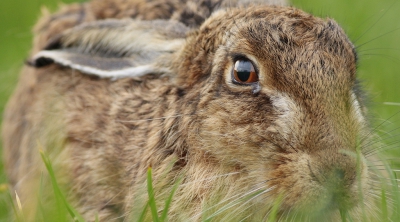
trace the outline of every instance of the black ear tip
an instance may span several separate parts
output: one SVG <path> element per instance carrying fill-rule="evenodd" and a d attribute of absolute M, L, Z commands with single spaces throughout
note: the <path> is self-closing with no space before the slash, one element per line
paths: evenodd
<path fill-rule="evenodd" d="M 41 57 L 38 58 L 33 60 L 26 60 L 25 64 L 26 63 L 29 66 L 38 68 L 46 66 L 51 64 L 54 63 L 54 60 L 49 58 Z"/>

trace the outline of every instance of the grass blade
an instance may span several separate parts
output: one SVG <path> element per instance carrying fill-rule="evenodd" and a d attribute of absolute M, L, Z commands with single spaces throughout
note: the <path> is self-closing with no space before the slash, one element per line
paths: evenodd
<path fill-rule="evenodd" d="M 279 196 L 275 202 L 268 217 L 268 220 L 266 221 L 276 221 L 277 219 L 279 209 L 283 200 L 282 196 Z"/>
<path fill-rule="evenodd" d="M 65 198 L 60 189 L 57 182 L 54 171 L 52 167 L 50 159 L 45 155 L 43 151 L 40 151 L 41 156 L 46 168 L 49 173 L 53 188 L 54 193 L 55 193 L 57 204 L 60 204 L 60 202 L 63 204 L 74 221 L 79 222 L 85 222 L 85 221 L 82 216 L 78 214 L 76 210 L 71 207 Z"/>
<path fill-rule="evenodd" d="M 384 188 L 382 188 L 381 193 L 381 211 L 382 213 L 381 218 L 384 220 L 382 221 L 387 221 L 388 219 L 388 214 L 387 203 L 386 192 Z"/>
<path fill-rule="evenodd" d="M 138 220 L 138 222 L 143 222 L 145 219 L 145 215 L 146 217 L 147 210 L 149 206 L 149 203 L 147 203 L 144 208 Z"/>
<path fill-rule="evenodd" d="M 154 195 L 154 191 L 152 185 L 152 169 L 153 168 L 149 167 L 147 175 L 147 184 L 149 200 L 149 205 L 151 210 L 152 216 L 154 222 L 159 222 L 160 220 L 159 216 L 158 218 L 158 213 L 155 201 Z"/>
<path fill-rule="evenodd" d="M 175 192 L 181 183 L 183 179 L 182 178 L 178 180 L 174 185 L 168 198 L 165 202 L 165 204 L 161 217 L 161 221 L 166 221 L 168 215 L 168 211 L 171 203 L 172 201 L 173 195 L 174 197 Z"/>
<path fill-rule="evenodd" d="M 339 209 L 340 214 L 341 218 L 341 220 L 342 222 L 346 222 L 347 220 L 347 214 L 346 210 L 342 209 Z"/>
<path fill-rule="evenodd" d="M 8 192 L 8 194 L 12 208 L 16 219 L 16 221 L 20 222 L 24 220 L 20 217 L 22 217 L 18 211 L 16 207 L 12 196 L 10 192 Z"/>

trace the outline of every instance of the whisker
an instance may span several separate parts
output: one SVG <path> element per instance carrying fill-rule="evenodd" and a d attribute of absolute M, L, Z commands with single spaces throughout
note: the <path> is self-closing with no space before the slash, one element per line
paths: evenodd
<path fill-rule="evenodd" d="M 394 56 L 392 56 L 385 54 L 374 53 L 362 54 L 360 52 L 360 55 L 359 53 L 360 57 L 367 56 L 381 56 L 381 57 L 389 59 L 393 61 L 393 62 L 397 62 L 400 61 L 400 59 Z"/>
<path fill-rule="evenodd" d="M 370 162 L 380 162 L 385 161 L 383 162 L 394 161 L 400 161 L 400 158 L 383 158 L 385 159 L 380 160 L 382 159 L 370 160 L 368 161 Z"/>
<path fill-rule="evenodd" d="M 292 209 L 291 207 L 289 210 L 285 212 L 281 215 L 279 220 L 283 219 L 284 217 L 285 219 L 288 218 L 290 215 L 290 211 L 291 213 Z"/>
<path fill-rule="evenodd" d="M 264 221 L 267 221 L 267 217 L 269 217 L 273 208 L 273 206 L 271 207 L 270 208 L 263 218 Z M 283 201 L 284 201 L 288 195 L 289 194 L 285 194 L 285 196 L 280 200 Z"/>
<path fill-rule="evenodd" d="M 262 195 L 271 191 L 273 189 L 269 188 L 271 189 L 267 189 L 261 192 L 243 203 L 241 203 L 239 209 L 242 209 L 238 211 L 232 211 L 225 216 L 222 220 L 224 221 L 224 218 L 228 219 L 229 218 L 225 218 L 228 217 L 232 214 L 233 214 L 232 217 L 245 211 L 254 205 L 254 203 L 244 208 L 242 207 L 253 200 L 258 197 Z"/>
<path fill-rule="evenodd" d="M 366 30 L 355 40 L 354 39 L 354 43 L 355 43 L 360 39 L 374 27 L 387 13 L 395 4 L 395 1 L 389 8 L 384 11 L 384 12 L 372 25 Z"/>
<path fill-rule="evenodd" d="M 270 140 L 264 136 L 255 131 L 253 131 L 253 133 L 261 137 L 262 138 L 266 139 L 266 140 L 280 149 L 285 150 L 282 146 Z M 292 146 L 288 140 L 283 136 L 279 137 L 283 139 L 284 139 L 289 146 L 296 152 L 298 152 L 298 150 Z M 279 132 L 278 130 L 278 134 L 281 135 L 283 135 Z"/>
<path fill-rule="evenodd" d="M 215 212 L 211 215 L 206 218 L 207 219 L 205 220 L 210 219 L 215 216 L 235 206 L 239 204 L 241 202 L 237 201 L 235 202 L 231 202 L 221 208 Z M 258 188 L 260 189 L 255 190 L 249 194 L 256 193 L 255 191 L 257 191 L 263 188 Z M 245 196 L 242 196 L 237 199 L 239 199 Z M 260 194 L 256 194 L 257 197 Z"/>
<path fill-rule="evenodd" d="M 252 217 L 250 216 L 254 214 L 250 214 L 250 215 L 246 217 L 239 221 L 239 222 L 246 221 L 247 218 Z"/>
<path fill-rule="evenodd" d="M 382 148 L 390 142 L 390 144 L 395 144 L 399 142 L 400 142 L 400 140 L 395 140 L 390 141 L 390 139 L 396 139 L 398 138 L 400 134 L 395 134 L 397 135 L 389 135 L 386 137 L 380 137 L 380 139 L 378 140 L 372 141 L 368 143 L 361 145 L 363 148 L 364 149 L 363 154 L 367 156 L 368 156 L 369 153 L 374 152 L 378 152 L 382 151 Z M 372 146 L 375 145 L 377 144 L 380 146 Z M 397 130 L 399 129 L 394 129 Z"/>
<path fill-rule="evenodd" d="M 396 31 L 400 29 L 400 27 L 394 29 L 393 30 L 386 33 L 378 36 L 372 39 L 357 46 L 356 45 L 356 49 L 357 49 L 369 43 L 374 41 L 387 35 Z"/>
<path fill-rule="evenodd" d="M 249 215 L 238 222 L 246 221 L 246 219 L 247 219 L 253 215 L 254 214 L 251 214 Z"/>
<path fill-rule="evenodd" d="M 359 53 L 367 51 L 383 50 L 391 50 L 400 51 L 400 49 L 392 48 L 371 48 L 369 49 L 365 49 L 357 51 L 359 52 Z"/>
<path fill-rule="evenodd" d="M 188 185 L 190 185 L 194 183 L 197 183 L 205 181 L 211 181 L 218 178 L 229 176 L 233 175 L 240 174 L 240 172 L 230 172 L 232 173 L 228 173 L 220 175 L 210 177 L 202 179 L 194 180 L 189 182 L 183 183 L 179 186 L 182 187 L 184 187 Z"/>
<path fill-rule="evenodd" d="M 375 150 L 370 150 L 369 153 L 365 154 L 365 156 L 368 156 L 376 154 L 380 152 L 388 151 L 396 148 L 399 148 L 400 142 L 400 141 L 395 141 L 395 142 L 388 144 L 384 146 L 379 147 Z"/>
<path fill-rule="evenodd" d="M 196 218 L 201 215 L 201 214 L 211 210 L 218 206 L 227 202 L 231 200 L 236 198 L 239 199 L 257 192 L 262 189 L 262 187 L 258 187 L 243 194 L 239 192 L 239 193 L 228 198 L 206 209 L 202 212 L 193 216 L 191 219 L 194 220 L 192 219 Z M 269 180 L 258 183 L 261 184 L 266 182 Z M 256 186 L 258 185 L 257 183 Z"/>
<path fill-rule="evenodd" d="M 388 118 L 386 119 L 378 125 L 372 129 L 368 134 L 367 132 L 367 136 L 366 134 L 362 140 L 361 138 L 360 144 L 362 144 L 365 140 L 369 138 L 369 135 L 370 137 L 373 132 L 374 132 L 380 127 L 384 124 L 388 122 L 391 119 L 400 113 L 400 109 L 399 111 L 392 115 Z"/>

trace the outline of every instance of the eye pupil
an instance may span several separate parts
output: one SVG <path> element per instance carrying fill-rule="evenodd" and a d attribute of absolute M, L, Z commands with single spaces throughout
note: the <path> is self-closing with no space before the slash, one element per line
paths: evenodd
<path fill-rule="evenodd" d="M 238 77 L 240 81 L 245 82 L 249 79 L 250 75 L 250 71 L 238 71 L 237 73 L 237 77 Z"/>
<path fill-rule="evenodd" d="M 237 60 L 234 65 L 233 71 L 232 74 L 233 82 L 235 83 L 244 84 L 248 84 L 253 83 L 258 81 L 258 76 L 253 65 L 251 61 L 245 60 Z"/>

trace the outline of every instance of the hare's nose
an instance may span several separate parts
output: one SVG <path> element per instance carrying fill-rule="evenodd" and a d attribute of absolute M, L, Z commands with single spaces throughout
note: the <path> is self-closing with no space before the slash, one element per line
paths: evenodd
<path fill-rule="evenodd" d="M 326 192 L 324 193 L 326 194 L 325 198 L 329 198 L 330 203 L 339 207 L 347 204 L 352 193 L 357 192 L 355 188 L 357 185 L 357 172 L 364 169 L 361 167 L 357 167 L 357 160 L 353 157 L 340 154 L 330 154 L 322 156 L 316 160 L 315 158 L 309 165 L 310 174 L 315 182 L 319 183 L 323 188 Z"/>
<path fill-rule="evenodd" d="M 347 165 L 343 166 L 332 166 L 334 167 L 328 166 L 327 168 L 323 168 L 317 169 L 310 168 L 310 172 L 313 178 L 318 182 L 324 186 L 329 189 L 333 189 L 343 187 L 343 188 L 347 187 L 352 186 L 353 183 L 357 173 L 356 171 L 356 167 L 352 167 Z M 349 167 L 347 169 L 343 168 L 345 167 Z"/>
<path fill-rule="evenodd" d="M 339 180 L 343 180 L 345 175 L 345 171 L 342 169 L 335 169 L 335 170 L 334 174 L 337 179 Z"/>

